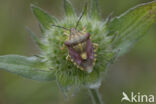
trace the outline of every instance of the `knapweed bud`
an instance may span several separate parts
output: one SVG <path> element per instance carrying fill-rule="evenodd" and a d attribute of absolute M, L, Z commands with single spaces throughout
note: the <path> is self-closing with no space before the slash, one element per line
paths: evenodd
<path fill-rule="evenodd" d="M 115 56 L 116 52 L 112 50 L 111 43 L 112 37 L 107 36 L 108 31 L 106 29 L 106 22 L 103 22 L 99 20 L 98 16 L 93 16 L 88 14 L 87 8 L 86 5 L 83 11 L 80 16 L 76 16 L 75 12 L 71 8 L 67 7 L 65 9 L 66 16 L 61 20 L 57 21 L 49 26 L 49 27 L 46 31 L 44 36 L 43 41 L 47 48 L 43 51 L 43 55 L 48 64 L 51 69 L 55 73 L 57 80 L 61 85 L 66 86 L 88 86 L 92 85 L 98 87 L 95 85 L 101 85 L 96 83 L 98 82 L 99 84 L 101 77 L 100 79 L 101 73 L 105 71 L 106 67 L 112 62 Z M 65 3 L 68 3 L 68 7 L 70 3 L 65 0 Z M 98 14 L 93 14 L 96 15 Z M 70 13 L 69 12 L 70 9 Z"/>

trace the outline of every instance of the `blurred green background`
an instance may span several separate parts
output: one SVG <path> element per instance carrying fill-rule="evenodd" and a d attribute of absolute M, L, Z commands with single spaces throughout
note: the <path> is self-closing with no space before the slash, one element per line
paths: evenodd
<path fill-rule="evenodd" d="M 156 24 L 154 24 L 150 30 L 146 34 L 137 44 L 130 52 L 119 58 L 117 62 L 111 66 L 109 70 L 108 70 L 101 87 L 100 90 L 103 99 L 106 104 L 120 104 L 121 99 L 123 91 L 127 92 L 141 92 L 141 94 L 154 94 L 156 97 Z M 63 4 L 62 0 L 0 0 L 0 55 L 11 54 L 17 54 L 29 56 L 33 55 L 39 52 L 38 48 L 34 44 L 27 32 L 25 31 L 25 27 L 28 26 L 37 33 L 40 38 L 42 33 L 40 33 L 38 23 L 35 18 L 32 14 L 30 7 L 31 3 L 35 4 L 39 6 L 58 18 L 62 18 L 64 14 L 63 11 Z M 56 82 L 40 82 L 26 79 L 4 71 L 0 71 L 0 104 L 91 104 L 90 100 L 91 101 L 86 89 L 83 89 L 75 94 L 65 99 L 62 93 L 57 87 Z M 109 13 L 114 12 L 113 16 L 119 15 L 128 9 L 138 4 L 151 1 L 153 0 L 99 0 L 100 8 L 102 13 L 102 17 L 105 18 Z M 82 6 L 86 0 L 70 0 L 78 13 L 82 10 Z M 151 104 L 156 104 L 155 102 Z"/>

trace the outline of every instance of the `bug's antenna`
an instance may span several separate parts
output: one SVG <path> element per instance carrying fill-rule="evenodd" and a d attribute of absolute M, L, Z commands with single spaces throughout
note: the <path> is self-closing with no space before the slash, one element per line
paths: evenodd
<path fill-rule="evenodd" d="M 55 25 L 52 25 L 52 26 L 64 29 L 69 31 L 71 30 L 64 27 Z"/>
<path fill-rule="evenodd" d="M 83 16 L 86 11 L 87 7 L 87 3 L 85 3 L 85 5 L 84 9 L 79 18 L 76 24 L 76 27 L 74 28 L 77 28 L 80 22 L 80 20 L 81 20 Z"/>

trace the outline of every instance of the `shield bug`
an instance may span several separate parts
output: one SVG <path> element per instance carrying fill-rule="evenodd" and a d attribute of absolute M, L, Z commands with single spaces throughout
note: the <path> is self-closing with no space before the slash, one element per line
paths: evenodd
<path fill-rule="evenodd" d="M 65 42 L 64 43 L 65 47 L 66 46 L 68 50 L 68 55 L 66 59 L 71 61 L 80 69 L 84 71 L 87 71 L 88 73 L 92 72 L 94 64 L 95 64 L 96 58 L 96 54 L 95 52 L 97 47 L 95 46 L 98 46 L 93 43 L 92 42 L 90 38 L 91 34 L 87 32 L 85 28 L 84 27 L 82 31 L 78 31 L 77 28 L 78 25 L 83 15 L 83 12 L 79 19 L 77 23 L 75 28 L 67 29 L 63 27 L 54 25 L 53 26 L 59 27 L 64 29 L 65 30 L 64 34 L 67 35 L 67 38 Z"/>
<path fill-rule="evenodd" d="M 74 28 L 73 28 L 69 31 L 71 31 L 69 36 L 67 40 L 64 43 L 65 45 L 68 49 L 68 54 L 69 52 L 68 58 L 70 58 L 70 59 L 75 65 L 82 70 L 84 70 L 88 72 L 92 72 L 94 64 L 95 64 L 96 57 L 95 53 L 95 49 L 92 42 L 91 43 L 90 34 L 84 31 L 80 32 L 79 32 Z"/>

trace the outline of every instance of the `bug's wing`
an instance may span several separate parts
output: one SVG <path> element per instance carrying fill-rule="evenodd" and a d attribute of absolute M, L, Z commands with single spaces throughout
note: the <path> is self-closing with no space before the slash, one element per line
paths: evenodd
<path fill-rule="evenodd" d="M 75 51 L 72 47 L 68 47 L 70 57 L 72 57 L 70 58 L 74 60 L 73 61 L 77 63 L 79 66 L 81 64 L 82 60 L 82 59 L 78 52 Z"/>
<path fill-rule="evenodd" d="M 92 60 L 94 60 L 94 50 L 93 45 L 90 40 L 89 38 L 87 41 L 87 48 L 86 46 L 87 50 L 87 57 Z"/>

